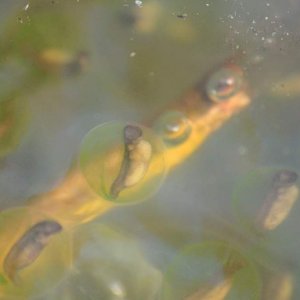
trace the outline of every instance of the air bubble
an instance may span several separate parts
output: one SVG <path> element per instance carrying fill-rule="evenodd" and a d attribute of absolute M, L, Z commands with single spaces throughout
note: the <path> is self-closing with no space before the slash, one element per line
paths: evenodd
<path fill-rule="evenodd" d="M 89 185 L 95 193 L 107 200 L 119 203 L 131 203 L 141 201 L 153 195 L 160 187 L 165 177 L 166 171 L 164 155 L 164 147 L 161 140 L 151 129 L 138 125 L 131 125 L 124 123 L 113 122 L 98 126 L 88 133 L 83 140 L 80 152 L 80 168 Z"/>
<path fill-rule="evenodd" d="M 158 119 L 154 125 L 154 129 L 162 138 L 164 142 L 168 145 L 174 145 L 179 144 L 185 141 L 189 136 L 191 132 L 192 128 L 189 119 L 182 113 L 178 111 L 171 111 L 164 114 Z"/>
<path fill-rule="evenodd" d="M 27 208 L 15 208 L 0 212 L 0 287 L 0 295 L 5 295 L 5 297 L 13 297 L 30 298 L 44 293 L 58 284 L 71 266 L 71 237 L 69 233 L 60 229 L 54 228 L 53 233 L 46 243 L 43 239 L 46 235 L 38 236 L 32 232 L 32 228 L 38 224 L 45 222 L 52 222 L 56 224 L 54 220 L 38 211 Z M 14 278 L 9 277 L 8 271 L 14 271 L 7 269 L 7 261 L 10 254 L 10 260 L 9 265 L 15 267 Z M 45 242 L 45 247 L 41 249 L 38 244 L 38 241 Z M 35 259 L 31 259 L 35 253 Z M 14 255 L 11 254 L 14 248 Z M 19 242 L 23 238 L 22 244 Z"/>
<path fill-rule="evenodd" d="M 242 77 L 236 72 L 227 68 L 223 68 L 212 75 L 209 80 L 206 87 L 206 92 L 208 96 L 212 101 L 217 102 L 221 102 L 225 100 L 229 99 L 239 91 L 242 85 Z"/>
<path fill-rule="evenodd" d="M 261 285 L 261 281 L 258 272 L 250 261 L 238 251 L 225 242 L 213 241 L 191 245 L 186 247 L 178 254 L 169 267 L 165 277 L 165 281 L 163 287 L 163 300 L 202 299 L 259 299 Z"/>

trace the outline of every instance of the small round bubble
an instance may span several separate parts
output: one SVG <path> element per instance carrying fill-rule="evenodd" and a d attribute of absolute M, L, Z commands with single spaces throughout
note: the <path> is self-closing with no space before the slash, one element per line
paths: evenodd
<path fill-rule="evenodd" d="M 234 71 L 228 68 L 224 68 L 211 75 L 207 83 L 206 90 L 207 95 L 212 101 L 216 102 L 220 102 L 225 101 L 234 95 L 240 90 L 242 83 L 242 79 L 241 75 Z"/>
<path fill-rule="evenodd" d="M 92 190 L 104 199 L 118 203 L 132 203 L 144 200 L 154 194 L 160 187 L 165 177 L 166 171 L 164 155 L 164 147 L 163 143 L 157 134 L 152 130 L 143 126 L 118 122 L 111 122 L 96 127 L 89 132 L 84 138 L 81 146 L 79 163 L 82 173 Z"/>
<path fill-rule="evenodd" d="M 154 125 L 154 129 L 162 138 L 166 145 L 176 145 L 181 143 L 185 141 L 190 135 L 192 129 L 191 124 L 189 120 L 182 112 L 176 111 L 169 111 L 164 114 L 156 121 Z"/>
<path fill-rule="evenodd" d="M 168 268 L 163 285 L 162 298 L 164 300 L 199 299 L 224 299 L 257 299 L 260 293 L 261 283 L 258 272 L 250 261 L 237 250 L 225 242 L 213 241 L 190 245 L 184 248 L 175 258 Z"/>
<path fill-rule="evenodd" d="M 32 228 L 38 224 L 44 223 L 46 221 L 56 223 L 52 218 L 38 211 L 27 208 L 20 207 L 3 211 L 0 214 L 0 290 L 0 295 L 4 295 L 8 299 L 11 297 L 19 299 L 32 298 L 45 293 L 58 284 L 63 278 L 71 266 L 72 254 L 70 233 L 63 231 L 58 223 L 54 233 L 49 239 L 44 248 L 40 249 L 35 240 L 39 238 L 33 235 Z M 8 262 L 10 258 L 9 266 L 18 265 L 14 272 L 14 278 L 11 277 L 7 268 Z M 29 259 L 33 256 L 33 251 L 37 251 L 37 255 L 35 259 Z M 24 236 L 28 236 L 25 244 L 24 240 Z M 23 238 L 23 243 L 18 242 Z M 14 249 L 14 254 L 12 255 L 12 249 Z"/>

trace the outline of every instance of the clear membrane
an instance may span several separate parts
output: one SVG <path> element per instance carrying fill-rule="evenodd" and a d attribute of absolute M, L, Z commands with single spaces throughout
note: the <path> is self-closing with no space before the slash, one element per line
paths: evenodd
<path fill-rule="evenodd" d="M 290 168 L 284 167 L 275 167 L 258 168 L 246 174 L 240 180 L 237 184 L 234 190 L 232 199 L 233 211 L 238 222 L 248 230 L 258 233 L 265 231 L 265 234 L 269 236 L 275 234 L 276 231 L 281 230 L 280 228 L 288 226 L 289 228 L 289 223 L 293 224 L 293 219 L 295 216 L 295 210 L 299 211 L 299 204 L 297 200 L 294 204 L 284 220 L 274 229 L 274 233 L 269 230 L 261 230 L 258 226 L 257 221 L 261 213 L 268 196 L 272 193 L 274 178 L 281 170 L 290 170 Z M 299 182 L 295 181 L 295 185 L 298 186 Z"/>
<path fill-rule="evenodd" d="M 50 292 L 43 298 L 38 298 L 43 300 L 58 299 L 65 300 L 70 299 L 74 300 L 89 299 L 121 300 L 151 300 L 156 299 L 161 285 L 162 277 L 161 272 L 152 266 L 146 259 L 133 239 L 120 231 L 98 222 L 94 222 L 78 227 L 74 234 L 74 265 L 67 278 L 55 289 Z"/>
<path fill-rule="evenodd" d="M 25 235 L 31 227 L 40 222 L 47 220 L 53 220 L 46 215 L 34 210 L 25 208 L 16 208 L 3 211 L 0 214 L 0 251 L 1 255 L 0 260 L 0 296 L 13 297 L 23 299 L 29 297 L 33 297 L 44 293 L 58 284 L 63 278 L 67 271 L 70 267 L 72 262 L 71 236 L 70 232 L 66 232 L 62 231 L 52 235 L 44 248 L 40 252 L 37 258 L 25 267 L 16 271 L 15 278 L 15 282 L 10 279 L 4 268 L 4 261 L 14 245 Z M 17 258 L 20 262 L 30 256 L 30 253 L 21 252 L 20 256 Z M 25 248 L 29 251 L 32 247 Z M 35 243 L 34 237 L 31 242 Z"/>
<path fill-rule="evenodd" d="M 191 298 L 198 293 L 204 299 L 210 293 L 214 293 L 215 297 L 222 299 L 221 294 L 226 295 L 226 299 L 260 299 L 261 280 L 257 271 L 253 264 L 241 253 L 226 243 L 215 241 L 211 241 L 187 246 L 177 255 L 167 270 L 165 277 L 164 288 L 162 294 L 162 299 L 167 300 L 179 300 Z"/>
<path fill-rule="evenodd" d="M 151 129 L 138 125 L 142 130 L 142 139 L 151 145 L 151 158 L 144 174 L 135 184 L 127 188 L 122 189 L 117 197 L 113 197 L 111 193 L 111 189 L 114 182 L 119 175 L 124 158 L 125 145 L 124 144 L 124 128 L 129 124 L 117 122 L 111 122 L 96 127 L 89 132 L 83 140 L 80 152 L 80 168 L 88 183 L 95 193 L 107 200 L 119 203 L 132 203 L 141 201 L 153 195 L 160 187 L 165 177 L 166 171 L 164 156 L 164 146 L 160 139 Z"/>

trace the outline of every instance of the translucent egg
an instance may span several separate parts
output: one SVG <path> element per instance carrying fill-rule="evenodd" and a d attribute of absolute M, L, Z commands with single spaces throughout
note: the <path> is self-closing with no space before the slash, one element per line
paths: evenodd
<path fill-rule="evenodd" d="M 212 101 L 216 102 L 220 102 L 225 101 L 231 97 L 239 91 L 242 85 L 242 79 L 241 75 L 234 71 L 228 68 L 223 68 L 211 75 L 207 83 L 206 90 L 207 95 Z"/>
<path fill-rule="evenodd" d="M 273 210 L 276 218 L 281 221 L 276 227 L 271 229 L 258 227 L 257 221 L 264 207 L 263 204 L 271 194 L 274 187 L 274 180 L 278 177 L 278 173 L 284 170 L 288 170 L 293 173 L 292 167 L 283 166 L 281 167 L 258 168 L 242 177 L 235 188 L 232 201 L 233 205 L 233 211 L 237 219 L 239 228 L 243 230 L 256 235 L 259 239 L 260 244 L 265 253 L 261 263 L 270 266 L 282 261 L 289 265 L 297 266 L 300 262 L 299 251 L 300 241 L 297 237 L 299 233 L 300 197 L 290 192 L 281 191 L 281 199 L 287 201 L 290 196 L 295 197 L 293 205 L 289 202 L 287 204 L 283 201 L 279 209 Z M 290 182 L 291 176 L 288 181 L 290 185 L 287 189 L 299 189 L 300 183 L 298 178 L 293 179 L 294 183 Z M 286 182 L 284 178 L 280 177 Z"/>
<path fill-rule="evenodd" d="M 273 167 L 275 168 L 258 168 L 247 174 L 238 181 L 233 194 L 233 209 L 239 223 L 251 231 L 270 234 L 271 231 L 277 230 L 281 227 L 287 225 L 294 214 L 295 209 L 299 207 L 296 202 L 291 202 L 297 200 L 299 194 L 298 189 L 297 174 L 288 168 Z"/>
<path fill-rule="evenodd" d="M 191 132 L 192 128 L 189 120 L 182 112 L 176 111 L 169 111 L 164 114 L 155 122 L 154 126 L 154 130 L 160 135 L 167 146 L 177 145 L 185 141 L 189 136 Z"/>
<path fill-rule="evenodd" d="M 284 270 L 280 270 L 282 271 L 273 272 L 269 275 L 266 281 L 266 282 L 263 295 L 263 299 L 285 300 L 290 299 L 298 299 L 300 295 L 293 295 L 295 291 L 295 285 L 296 281 L 294 276 L 292 272 Z"/>
<path fill-rule="evenodd" d="M 258 272 L 252 263 L 236 249 L 232 248 L 229 244 L 216 241 L 211 241 L 192 245 L 185 247 L 175 258 L 167 270 L 163 287 L 162 296 L 163 300 L 202 299 L 258 299 L 261 291 L 261 281 Z"/>
<path fill-rule="evenodd" d="M 74 269 L 70 272 L 68 277 L 55 289 L 51 290 L 44 298 L 37 298 L 41 300 L 66 299 L 78 300 L 87 299 L 124 300 L 151 300 L 156 299 L 159 292 L 162 280 L 162 274 L 150 264 L 142 254 L 134 239 L 117 230 L 110 227 L 94 222 L 78 227 L 74 234 Z"/>
<path fill-rule="evenodd" d="M 72 258 L 70 233 L 64 232 L 55 221 L 38 211 L 27 208 L 16 208 L 2 211 L 0 215 L 0 296 L 27 299 L 44 293 L 58 284 L 63 278 L 65 274 L 70 267 Z M 49 238 L 44 234 L 41 235 L 41 228 L 39 228 L 39 233 L 32 231 L 39 224 L 43 224 L 44 220 L 56 224 L 52 234 Z M 39 242 L 44 243 L 45 247 L 41 247 Z"/>
<path fill-rule="evenodd" d="M 155 193 L 161 185 L 165 177 L 166 171 L 164 155 L 164 147 L 162 141 L 152 130 L 139 125 L 131 125 L 124 123 L 113 122 L 98 126 L 88 133 L 83 140 L 80 152 L 80 168 L 89 185 L 95 193 L 107 200 L 119 203 L 131 203 L 141 201 Z M 125 139 L 134 141 L 128 144 Z M 127 131 L 128 137 L 125 137 Z"/>

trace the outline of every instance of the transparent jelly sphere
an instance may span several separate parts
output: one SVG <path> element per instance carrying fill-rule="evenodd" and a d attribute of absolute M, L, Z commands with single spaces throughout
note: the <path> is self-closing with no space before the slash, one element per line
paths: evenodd
<path fill-rule="evenodd" d="M 191 132 L 192 128 L 189 119 L 182 112 L 176 111 L 170 111 L 165 113 L 155 122 L 154 126 L 154 130 L 160 135 L 167 146 L 177 145 L 185 141 L 189 136 Z"/>
<path fill-rule="evenodd" d="M 233 195 L 233 210 L 238 222 L 238 226 L 248 233 L 253 233 L 259 238 L 258 241 L 262 247 L 264 258 L 261 263 L 268 266 L 280 263 L 292 267 L 293 272 L 296 267 L 298 273 L 298 266 L 300 262 L 299 253 L 300 241 L 297 237 L 299 233 L 299 216 L 300 212 L 299 193 L 299 188 L 300 182 L 296 172 L 291 166 L 272 167 L 258 168 L 247 174 L 238 182 Z M 262 227 L 261 216 L 267 219 L 275 220 L 276 222 L 266 224 L 273 224 L 273 226 L 266 226 Z M 283 186 L 276 184 L 278 178 L 283 182 Z M 291 174 L 286 178 L 285 174 Z"/>
<path fill-rule="evenodd" d="M 236 186 L 233 195 L 233 210 L 239 223 L 251 230 L 255 232 L 269 234 L 273 231 L 277 230 L 286 223 L 288 224 L 290 219 L 293 219 L 296 210 L 299 210 L 298 199 L 299 193 L 298 189 L 299 182 L 297 173 L 290 168 L 282 167 L 258 168 L 242 177 Z"/>
<path fill-rule="evenodd" d="M 125 123 L 111 122 L 96 127 L 89 132 L 83 140 L 80 152 L 80 168 L 89 185 L 93 191 L 105 199 L 119 203 L 131 203 L 141 201 L 155 193 L 161 185 L 165 177 L 166 169 L 164 155 L 164 147 L 161 140 L 151 129 L 138 125 L 130 125 Z M 125 130 L 128 129 L 128 139 L 132 138 L 132 143 L 126 144 L 125 139 Z M 129 136 L 138 134 L 136 139 Z"/>
<path fill-rule="evenodd" d="M 41 294 L 57 285 L 63 278 L 65 274 L 70 267 L 72 258 L 71 243 L 71 238 L 70 233 L 64 231 L 58 223 L 41 212 L 24 207 L 6 210 L 0 213 L 0 295 L 7 298 L 12 297 L 18 299 L 30 298 Z M 52 231 L 52 235 L 48 233 Z M 40 246 L 44 243 L 44 247 Z"/>
<path fill-rule="evenodd" d="M 242 85 L 243 80 L 241 75 L 237 72 L 228 68 L 223 68 L 212 74 L 207 83 L 206 87 L 206 91 L 207 95 L 212 101 L 217 102 L 221 102 L 230 98 L 239 91 Z"/>
<path fill-rule="evenodd" d="M 211 241 L 192 245 L 185 247 L 175 258 L 168 268 L 165 276 L 165 280 L 161 298 L 165 300 L 200 299 L 229 299 L 260 299 L 261 285 L 260 277 L 254 265 L 244 256 L 237 250 L 226 243 L 215 241 Z"/>
<path fill-rule="evenodd" d="M 160 289 L 162 278 L 162 274 L 150 264 L 142 254 L 138 246 L 134 240 L 120 231 L 96 221 L 79 227 L 74 231 L 74 267 L 67 278 L 55 289 L 51 290 L 44 298 L 37 298 L 40 300 L 56 299 L 67 300 L 97 299 L 114 300 L 151 300 L 156 299 Z"/>

